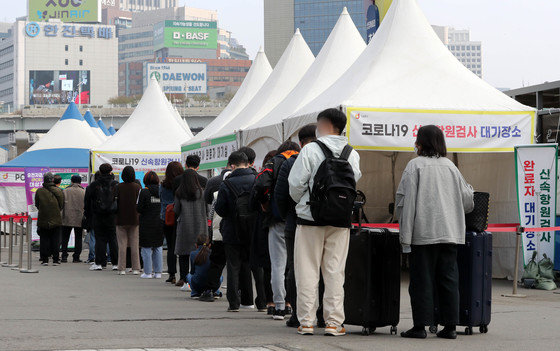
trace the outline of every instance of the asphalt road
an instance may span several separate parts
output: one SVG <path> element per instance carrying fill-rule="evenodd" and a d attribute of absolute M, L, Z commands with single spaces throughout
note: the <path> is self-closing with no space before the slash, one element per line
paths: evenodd
<path fill-rule="evenodd" d="M 239 313 L 226 313 L 227 301 L 205 303 L 189 299 L 186 294 L 160 280 L 143 280 L 131 275 L 119 276 L 112 271 L 90 272 L 86 264 L 66 264 L 56 267 L 38 267 L 35 256 L 35 267 L 41 271 L 37 274 L 23 274 L 0 266 L 0 350 L 73 350 L 151 348 L 201 349 L 226 347 L 230 351 L 248 347 L 267 347 L 259 350 L 416 350 L 560 350 L 560 295 L 550 292 L 520 289 L 528 297 L 523 299 L 505 298 L 502 294 L 511 292 L 511 282 L 494 281 L 492 322 L 488 334 L 460 335 L 456 341 L 441 340 L 431 336 L 426 340 L 409 340 L 389 334 L 389 328 L 381 328 L 372 336 L 362 336 L 360 327 L 346 326 L 351 335 L 335 338 L 318 335 L 307 337 L 300 336 L 280 322 L 271 320 L 267 315 L 253 311 L 243 311 Z M 399 332 L 412 326 L 411 313 L 407 289 L 408 283 L 403 279 Z"/>

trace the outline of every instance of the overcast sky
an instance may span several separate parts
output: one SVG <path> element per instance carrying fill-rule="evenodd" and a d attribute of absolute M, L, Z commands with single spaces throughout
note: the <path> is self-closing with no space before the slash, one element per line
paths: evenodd
<path fill-rule="evenodd" d="M 452 26 L 459 29 L 467 28 L 471 30 L 471 39 L 483 41 L 484 77 L 489 83 L 496 87 L 516 88 L 525 85 L 541 83 L 560 79 L 560 21 L 557 17 L 560 13 L 560 0 L 555 0 L 418 0 L 419 4 L 432 24 Z M 231 31 L 248 50 L 252 58 L 263 43 L 263 0 L 180 0 L 181 5 L 218 10 L 219 14 L 220 26 Z M 27 0 L 0 0 L 0 21 L 11 21 L 19 16 L 25 15 Z"/>

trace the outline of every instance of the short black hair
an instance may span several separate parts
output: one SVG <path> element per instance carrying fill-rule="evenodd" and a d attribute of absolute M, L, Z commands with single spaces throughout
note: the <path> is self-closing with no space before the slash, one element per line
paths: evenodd
<path fill-rule="evenodd" d="M 417 135 L 416 144 L 420 146 L 420 150 L 419 152 L 420 156 L 431 157 L 447 157 L 447 149 L 444 135 L 441 129 L 434 125 L 427 125 L 419 128 Z"/>
<path fill-rule="evenodd" d="M 315 140 L 316 140 L 316 131 L 317 127 L 316 124 L 309 124 L 305 126 L 298 132 L 298 137 L 300 144 L 304 145 Z"/>
<path fill-rule="evenodd" d="M 56 185 L 60 185 L 62 181 L 62 176 L 58 174 L 56 174 L 55 176 L 54 174 L 53 183 Z"/>
<path fill-rule="evenodd" d="M 247 156 L 249 165 L 254 163 L 256 158 L 256 154 L 254 150 L 252 148 L 245 146 L 243 147 L 242 147 L 237 151 L 245 153 Z"/>
<path fill-rule="evenodd" d="M 135 171 L 133 167 L 131 166 L 126 166 L 123 170 L 121 176 L 123 182 L 128 183 L 133 183 L 136 179 Z"/>
<path fill-rule="evenodd" d="M 232 153 L 231 153 L 228 158 L 228 164 L 235 166 L 247 165 L 249 163 L 248 158 L 246 154 L 240 151 L 236 151 Z"/>
<path fill-rule="evenodd" d="M 105 163 L 101 165 L 100 164 L 99 171 L 101 175 L 107 175 L 111 173 L 113 169 L 111 165 L 109 163 Z"/>
<path fill-rule="evenodd" d="M 71 183 L 80 184 L 81 184 L 82 180 L 81 176 L 76 174 L 74 175 L 72 175 L 71 179 Z"/>
<path fill-rule="evenodd" d="M 201 162 L 201 158 L 197 155 L 188 155 L 186 159 L 186 167 L 195 169 L 199 167 Z"/>
<path fill-rule="evenodd" d="M 324 119 L 328 120 L 338 131 L 338 134 L 342 134 L 346 126 L 347 120 L 346 115 L 341 111 L 335 108 L 330 108 L 321 112 L 317 117 L 317 121 Z"/>
<path fill-rule="evenodd" d="M 301 150 L 300 146 L 296 143 L 290 140 L 288 140 L 281 144 L 277 150 L 276 154 L 281 154 L 287 151 L 292 150 L 298 152 Z"/>
<path fill-rule="evenodd" d="M 153 171 L 148 171 L 150 172 L 146 173 L 143 179 L 144 185 L 158 185 L 159 183 L 159 178 L 157 174 Z"/>

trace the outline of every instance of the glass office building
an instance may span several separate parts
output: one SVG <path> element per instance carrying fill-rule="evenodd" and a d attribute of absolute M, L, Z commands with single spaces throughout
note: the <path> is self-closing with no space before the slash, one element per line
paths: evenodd
<path fill-rule="evenodd" d="M 366 24 L 364 10 L 364 0 L 294 0 L 294 29 L 299 28 L 307 43 L 315 56 L 319 53 L 323 45 L 337 21 L 344 7 L 346 7 L 363 38 L 366 40 Z"/>

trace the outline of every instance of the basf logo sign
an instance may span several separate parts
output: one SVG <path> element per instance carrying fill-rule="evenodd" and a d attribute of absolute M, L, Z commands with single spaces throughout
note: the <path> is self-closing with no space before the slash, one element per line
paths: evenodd
<path fill-rule="evenodd" d="M 146 85 L 150 78 L 155 78 L 160 84 L 164 93 L 169 94 L 207 94 L 207 68 L 206 63 L 147 63 L 146 70 Z"/>

